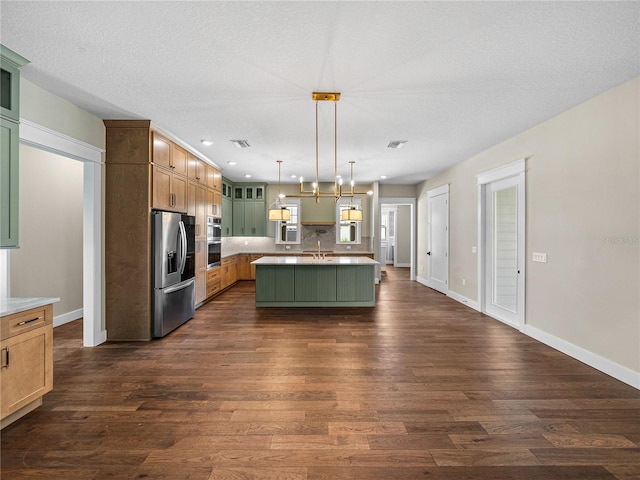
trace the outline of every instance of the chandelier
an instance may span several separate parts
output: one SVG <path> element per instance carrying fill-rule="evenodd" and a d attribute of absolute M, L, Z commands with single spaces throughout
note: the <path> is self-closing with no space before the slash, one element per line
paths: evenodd
<path fill-rule="evenodd" d="M 340 99 L 340 92 L 312 92 L 312 99 L 316 102 L 315 109 L 315 181 L 311 185 L 311 190 L 304 190 L 304 180 L 300 176 L 299 193 L 296 197 L 314 197 L 316 202 L 319 203 L 321 197 L 333 197 L 336 203 L 343 197 L 347 197 L 351 198 L 357 195 L 365 195 L 369 192 L 359 192 L 355 190 L 355 183 L 353 179 L 353 171 L 354 161 L 350 161 L 351 169 L 351 175 L 350 188 L 343 190 L 343 180 L 338 174 L 337 143 L 337 123 L 338 119 L 337 108 L 337 103 Z M 334 171 L 333 192 L 321 192 L 319 178 L 319 148 L 318 119 L 319 101 L 329 101 L 334 103 Z M 350 208 L 357 209 L 350 204 Z M 360 210 L 360 217 L 363 215 Z"/>

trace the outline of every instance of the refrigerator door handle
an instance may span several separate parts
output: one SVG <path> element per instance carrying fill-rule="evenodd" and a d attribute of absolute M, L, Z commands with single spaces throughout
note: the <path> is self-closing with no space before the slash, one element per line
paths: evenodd
<path fill-rule="evenodd" d="M 181 253 L 180 266 L 179 271 L 181 275 L 184 273 L 184 269 L 186 264 L 187 248 L 187 239 L 185 227 L 183 221 L 179 221 L 179 226 Z"/>
<path fill-rule="evenodd" d="M 175 292 L 186 288 L 190 286 L 194 283 L 195 279 L 191 279 L 175 287 L 173 287 L 163 290 L 163 293 L 166 294 L 174 293 Z"/>

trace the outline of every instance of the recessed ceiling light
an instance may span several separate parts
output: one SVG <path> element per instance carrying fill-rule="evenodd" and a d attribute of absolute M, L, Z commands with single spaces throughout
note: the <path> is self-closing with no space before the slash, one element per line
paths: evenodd
<path fill-rule="evenodd" d="M 382 179 L 386 179 L 387 177 L 387 175 L 381 175 L 380 178 Z"/>
<path fill-rule="evenodd" d="M 231 166 L 237 165 L 237 162 L 233 161 L 227 161 L 227 164 Z"/>
<path fill-rule="evenodd" d="M 297 178 L 297 175 L 293 174 L 292 173 L 291 178 Z"/>
<path fill-rule="evenodd" d="M 209 146 L 213 144 L 213 141 L 204 139 L 200 141 L 202 142 L 201 143 L 206 146 Z"/>
<path fill-rule="evenodd" d="M 402 148 L 408 141 L 406 140 L 398 140 L 394 141 L 390 141 L 387 146 L 387 148 L 398 149 Z"/>
<path fill-rule="evenodd" d="M 247 140 L 230 140 L 236 147 L 241 148 L 249 148 L 250 146 L 250 145 Z"/>
<path fill-rule="evenodd" d="M 250 174 L 245 174 L 244 177 L 246 178 L 250 178 L 253 176 Z"/>

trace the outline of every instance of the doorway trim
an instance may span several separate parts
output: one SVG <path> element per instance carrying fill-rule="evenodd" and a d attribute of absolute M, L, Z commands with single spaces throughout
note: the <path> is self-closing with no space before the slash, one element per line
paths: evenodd
<path fill-rule="evenodd" d="M 517 293 L 518 310 L 517 314 L 519 331 L 524 331 L 526 320 L 525 315 L 526 305 L 525 301 L 526 259 L 526 247 L 525 240 L 526 234 L 525 177 L 526 159 L 523 158 L 477 175 L 478 198 L 478 300 L 481 312 L 490 316 L 511 326 L 512 324 L 486 312 L 486 250 L 490 246 L 486 245 L 486 187 L 493 182 L 510 178 L 517 177 L 518 181 L 517 205 L 518 213 L 518 267 L 519 271 Z"/>
<path fill-rule="evenodd" d="M 102 284 L 103 274 L 102 217 L 102 193 L 103 157 L 104 149 L 86 143 L 27 120 L 21 118 L 19 133 L 20 143 L 42 150 L 83 162 L 83 319 L 83 346 L 90 347 L 106 342 L 106 329 L 103 321 L 104 304 Z"/>

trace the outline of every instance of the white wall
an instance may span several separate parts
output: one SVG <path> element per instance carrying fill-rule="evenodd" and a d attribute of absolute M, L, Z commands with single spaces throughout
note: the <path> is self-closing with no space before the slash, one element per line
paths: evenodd
<path fill-rule="evenodd" d="M 12 296 L 59 297 L 61 301 L 53 304 L 55 317 L 80 311 L 83 306 L 83 167 L 82 162 L 22 145 L 20 149 L 20 230 L 21 248 L 11 251 L 11 265 L 10 288 Z"/>
<path fill-rule="evenodd" d="M 449 289 L 459 296 L 477 302 L 477 255 L 472 253 L 472 247 L 477 245 L 477 217 L 478 213 L 476 175 L 521 158 L 526 158 L 526 290 L 526 323 L 530 333 L 554 342 L 577 354 L 609 366 L 634 380 L 634 372 L 640 372 L 640 112 L 640 77 L 632 80 L 474 156 L 418 186 L 418 219 L 426 218 L 427 190 L 449 182 L 450 186 L 450 254 Z M 418 221 L 418 276 L 428 279 L 426 251 L 428 237 L 427 224 Z M 548 253 L 548 263 L 532 263 L 532 252 Z M 635 374 L 635 384 L 640 386 L 640 377 Z"/>

